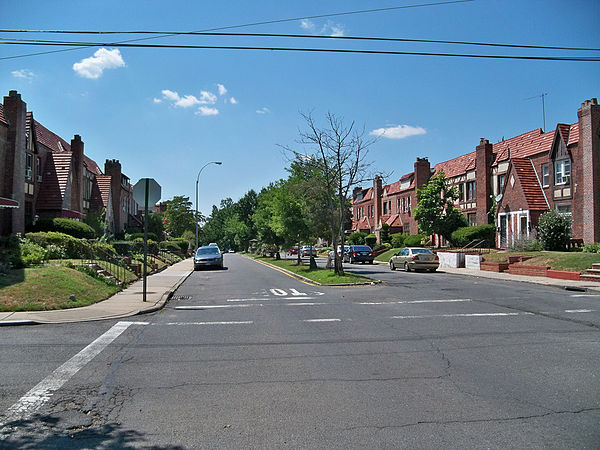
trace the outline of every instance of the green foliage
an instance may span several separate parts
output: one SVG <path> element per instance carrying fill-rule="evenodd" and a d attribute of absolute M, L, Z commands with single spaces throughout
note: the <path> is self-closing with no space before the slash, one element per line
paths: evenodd
<path fill-rule="evenodd" d="M 370 234 L 365 237 L 365 244 L 371 247 L 372 247 L 376 244 L 377 240 L 377 238 L 374 234 Z"/>
<path fill-rule="evenodd" d="M 130 233 L 132 234 L 126 233 L 125 236 L 125 240 L 129 241 L 133 241 L 139 238 L 143 239 L 145 233 L 141 232 L 137 232 L 135 233 Z M 147 232 L 147 238 L 158 242 L 158 238 L 156 234 L 151 232 Z"/>
<path fill-rule="evenodd" d="M 92 253 L 92 245 L 84 239 L 79 239 L 67 234 L 59 232 L 35 232 L 31 233 L 27 233 L 26 238 L 36 243 L 42 247 L 46 248 L 50 245 L 55 245 L 63 249 L 67 258 L 80 258 L 89 257 Z"/>
<path fill-rule="evenodd" d="M 391 242 L 391 238 L 389 232 L 389 225 L 385 222 L 382 226 L 380 234 L 381 240 L 382 243 Z"/>
<path fill-rule="evenodd" d="M 166 242 L 177 246 L 179 251 L 184 253 L 188 251 L 189 245 L 188 241 L 182 238 L 175 238 L 177 239 L 172 239 Z"/>
<path fill-rule="evenodd" d="M 67 258 L 67 254 L 64 248 L 58 245 L 52 244 L 50 244 L 45 247 L 46 256 L 45 254 L 47 260 L 54 259 L 65 259 Z"/>
<path fill-rule="evenodd" d="M 93 268 L 85 265 L 71 265 L 71 268 L 91 277 L 103 282 L 108 285 L 114 286 L 116 284 L 114 280 L 96 272 Z"/>
<path fill-rule="evenodd" d="M 160 248 L 171 252 L 180 252 L 182 251 L 180 246 L 179 243 L 171 241 L 164 241 L 159 244 Z M 187 246 L 186 249 L 187 251 Z"/>
<path fill-rule="evenodd" d="M 355 232 L 351 234 L 350 234 L 347 239 L 348 244 L 353 245 L 364 245 L 365 243 L 365 239 L 367 236 L 367 234 L 363 232 Z"/>
<path fill-rule="evenodd" d="M 450 241 L 457 247 L 463 247 L 474 241 L 484 241 L 483 243 L 476 246 L 481 247 L 486 247 L 491 248 L 495 247 L 495 242 L 496 230 L 494 225 L 489 224 L 487 225 L 471 226 L 458 228 L 456 231 L 452 232 Z"/>
<path fill-rule="evenodd" d="M 88 225 L 93 229 L 96 236 L 103 236 L 106 232 L 107 228 L 106 219 L 105 221 L 106 212 L 105 208 L 101 208 L 97 210 L 91 210 L 87 212 L 84 222 Z"/>
<path fill-rule="evenodd" d="M 530 237 L 522 236 L 514 239 L 510 247 L 511 251 L 528 252 L 539 251 L 543 249 L 538 239 L 534 236 Z"/>
<path fill-rule="evenodd" d="M 407 247 L 421 247 L 422 245 L 422 241 L 426 237 L 420 234 L 416 234 L 414 235 L 409 235 L 405 237 L 404 242 L 404 246 Z"/>
<path fill-rule="evenodd" d="M 163 215 L 163 220 L 164 228 L 171 237 L 181 237 L 183 233 L 187 230 L 195 232 L 195 222 L 194 218 L 195 212 L 192 208 L 192 204 L 189 200 L 189 197 L 181 196 L 176 196 L 172 199 L 167 201 L 167 208 Z"/>
<path fill-rule="evenodd" d="M 586 253 L 600 253 L 600 242 L 596 243 L 593 243 L 585 244 L 583 247 L 582 251 Z"/>
<path fill-rule="evenodd" d="M 544 250 L 564 251 L 569 243 L 571 236 L 571 220 L 568 216 L 559 214 L 556 210 L 549 210 L 540 216 L 538 224 L 538 235 Z"/>
<path fill-rule="evenodd" d="M 414 210 L 414 216 L 419 225 L 419 230 L 421 234 L 430 235 L 437 234 L 444 237 L 446 240 L 451 241 L 451 234 L 459 228 L 468 225 L 465 216 L 458 211 L 454 206 L 454 202 L 458 197 L 458 192 L 447 184 L 445 176 L 443 172 L 439 173 L 431 177 L 427 184 L 421 189 L 417 189 L 417 197 L 418 203 Z"/>
<path fill-rule="evenodd" d="M 55 218 L 51 219 L 40 219 L 31 228 L 32 231 L 53 231 L 67 234 L 76 238 L 91 239 L 95 237 L 94 229 L 85 223 L 66 218 Z"/>
<path fill-rule="evenodd" d="M 7 272 L 12 267 L 22 267 L 20 244 L 20 238 L 16 235 L 11 235 L 9 236 L 0 236 L 0 272 Z"/>
<path fill-rule="evenodd" d="M 23 266 L 28 267 L 41 264 L 44 260 L 46 255 L 44 248 L 34 242 L 27 239 L 22 239 L 20 245 L 21 255 L 21 259 Z"/>
<path fill-rule="evenodd" d="M 117 241 L 112 243 L 112 245 L 118 255 L 123 256 L 132 256 L 135 251 L 137 247 L 136 243 L 129 241 Z"/>
<path fill-rule="evenodd" d="M 118 255 L 113 245 L 106 243 L 98 242 L 94 242 L 91 244 L 93 253 L 98 257 L 102 256 L 115 257 Z"/>
<path fill-rule="evenodd" d="M 391 245 L 390 243 L 382 243 L 384 244 L 376 245 L 377 246 L 373 247 L 373 251 L 376 252 L 383 250 L 385 251 L 393 247 Z"/>
<path fill-rule="evenodd" d="M 404 242 L 407 236 L 406 234 L 402 233 L 396 233 L 391 235 L 391 246 L 394 248 L 400 248 L 404 247 Z"/>
<path fill-rule="evenodd" d="M 148 239 L 147 242 L 148 253 L 151 254 L 157 254 L 159 249 L 158 243 L 154 240 Z M 143 238 L 136 238 L 132 241 L 135 246 L 134 251 L 141 253 L 143 253 L 144 247 L 144 242 Z"/>

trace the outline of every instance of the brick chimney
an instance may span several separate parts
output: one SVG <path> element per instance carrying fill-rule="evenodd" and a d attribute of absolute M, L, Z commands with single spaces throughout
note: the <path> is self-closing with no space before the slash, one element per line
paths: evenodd
<path fill-rule="evenodd" d="M 382 187 L 382 182 L 381 178 L 377 174 L 373 181 L 373 194 L 374 216 L 372 220 L 372 226 L 375 227 L 378 225 L 380 218 L 382 214 L 382 196 L 383 192 Z"/>
<path fill-rule="evenodd" d="M 591 243 L 600 241 L 600 126 L 600 107 L 595 97 L 582 103 L 578 111 L 579 137 L 580 154 L 582 155 L 582 185 L 579 189 L 583 190 L 582 197 L 582 219 L 583 238 L 585 243 Z"/>
<path fill-rule="evenodd" d="M 71 198 L 70 209 L 76 211 L 83 212 L 83 161 L 84 145 L 80 135 L 74 135 L 74 137 L 71 141 L 72 163 L 72 169 L 73 173 L 71 185 Z"/>
<path fill-rule="evenodd" d="M 105 160 L 105 175 L 111 176 L 111 193 L 113 212 L 113 218 L 115 226 L 115 232 L 122 231 L 121 212 L 121 165 L 119 161 L 115 159 L 111 160 Z"/>
<path fill-rule="evenodd" d="M 491 194 L 492 196 L 491 177 L 491 167 L 493 160 L 493 147 L 487 139 L 481 138 L 480 143 L 476 148 L 476 200 L 477 208 L 476 217 L 478 225 L 484 225 L 489 223 L 488 213 L 492 204 Z"/>
<path fill-rule="evenodd" d="M 13 233 L 24 233 L 24 223 L 25 197 L 24 192 L 26 129 L 26 103 L 22 101 L 21 96 L 16 90 L 10 90 L 8 96 L 4 96 L 4 115 L 9 124 L 4 165 L 0 189 L 0 195 L 15 200 L 19 202 L 19 208 L 5 210 L 4 217 L 3 229 L 9 229 Z"/>
<path fill-rule="evenodd" d="M 428 181 L 431 175 L 431 170 L 430 163 L 426 157 L 422 158 L 418 158 L 414 164 L 415 187 L 420 190 Z M 414 204 L 416 205 L 416 201 Z"/>

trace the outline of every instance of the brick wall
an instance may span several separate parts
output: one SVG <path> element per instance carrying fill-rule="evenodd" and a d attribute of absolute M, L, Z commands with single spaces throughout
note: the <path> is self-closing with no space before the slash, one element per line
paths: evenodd
<path fill-rule="evenodd" d="M 491 207 L 492 201 L 490 196 L 492 192 L 491 183 L 491 166 L 493 158 L 493 147 L 487 139 L 481 139 L 480 143 L 476 148 L 476 202 L 477 206 L 476 215 L 477 225 L 489 224 L 488 213 Z"/>
<path fill-rule="evenodd" d="M 578 112 L 579 126 L 579 143 L 582 155 L 582 183 L 583 187 L 582 202 L 582 216 L 583 238 L 585 243 L 600 241 L 600 119 L 600 109 L 596 98 L 583 102 Z"/>

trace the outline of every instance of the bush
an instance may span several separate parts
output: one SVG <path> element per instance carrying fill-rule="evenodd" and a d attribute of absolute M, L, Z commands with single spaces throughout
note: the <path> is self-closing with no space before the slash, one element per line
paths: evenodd
<path fill-rule="evenodd" d="M 373 234 L 370 234 L 365 237 L 365 244 L 371 247 L 375 246 L 377 241 L 377 237 Z"/>
<path fill-rule="evenodd" d="M 46 231 L 48 232 L 53 231 L 63 233 L 77 238 L 92 239 L 96 236 L 93 228 L 86 224 L 72 219 L 62 218 L 54 218 L 52 219 L 40 219 L 31 228 L 32 231 Z"/>
<path fill-rule="evenodd" d="M 348 236 L 347 241 L 349 245 L 364 245 L 365 243 L 365 239 L 367 236 L 367 234 L 362 232 L 354 232 Z"/>
<path fill-rule="evenodd" d="M 141 232 L 137 232 L 135 233 L 127 234 L 126 232 L 125 236 L 125 240 L 130 241 L 132 241 L 138 239 L 138 238 L 143 239 L 145 233 Z M 148 240 L 158 241 L 158 239 L 155 233 L 149 232 L 148 231 L 147 236 Z"/>
<path fill-rule="evenodd" d="M 391 248 L 392 248 L 391 244 L 387 243 L 379 244 L 381 245 L 376 245 L 373 249 L 374 252 L 377 252 L 382 250 L 385 251 Z"/>
<path fill-rule="evenodd" d="M 42 263 L 45 259 L 46 253 L 43 247 L 39 245 L 34 242 L 27 239 L 22 239 L 20 246 L 21 254 L 21 258 L 22 264 L 26 267 L 33 265 L 38 265 Z"/>
<path fill-rule="evenodd" d="M 159 248 L 159 246 L 157 242 L 149 239 L 147 241 L 148 253 L 151 254 L 158 254 Z M 137 238 L 132 241 L 134 242 L 136 251 L 143 253 L 144 246 L 144 242 L 143 238 Z"/>
<path fill-rule="evenodd" d="M 389 233 L 389 226 L 387 223 L 383 223 L 385 224 L 382 224 L 380 238 L 381 236 L 381 242 L 384 243 L 388 243 L 392 242 L 389 240 L 391 239 Z"/>
<path fill-rule="evenodd" d="M 424 236 L 420 234 L 416 234 L 414 235 L 408 235 L 404 240 L 404 246 L 409 247 L 418 247 L 422 246 L 422 242 L 424 238 Z"/>
<path fill-rule="evenodd" d="M 600 242 L 596 243 L 593 243 L 585 244 L 583 247 L 582 251 L 588 253 L 600 253 Z"/>
<path fill-rule="evenodd" d="M 167 242 L 171 242 L 179 246 L 179 250 L 184 253 L 188 251 L 189 246 L 189 242 L 185 239 L 181 238 L 175 238 L 170 240 Z"/>
<path fill-rule="evenodd" d="M 63 259 L 67 258 L 67 254 L 65 249 L 62 247 L 58 245 L 52 244 L 50 244 L 45 247 L 45 253 L 46 259 Z"/>
<path fill-rule="evenodd" d="M 97 242 L 91 243 L 92 250 L 96 257 L 105 256 L 116 257 L 117 253 L 113 245 L 105 243 Z"/>
<path fill-rule="evenodd" d="M 571 221 L 570 217 L 560 214 L 554 210 L 549 210 L 540 216 L 538 224 L 538 234 L 543 248 L 544 250 L 565 251 L 571 239 Z"/>
<path fill-rule="evenodd" d="M 181 250 L 179 244 L 171 241 L 164 241 L 159 244 L 160 248 L 171 252 L 180 252 Z"/>
<path fill-rule="evenodd" d="M 68 234 L 57 232 L 37 232 L 33 233 L 27 233 L 26 238 L 45 248 L 51 245 L 59 246 L 64 252 L 66 258 L 80 258 L 89 257 L 91 254 L 92 248 L 90 243 L 83 239 L 78 239 Z"/>
<path fill-rule="evenodd" d="M 402 233 L 396 233 L 391 235 L 391 246 L 394 248 L 399 248 L 404 247 L 404 242 L 407 236 L 406 234 Z"/>
<path fill-rule="evenodd" d="M 516 237 L 512 243 L 510 247 L 511 251 L 538 251 L 543 250 L 539 240 L 537 238 L 537 233 L 533 232 L 529 237 L 525 236 Z"/>
<path fill-rule="evenodd" d="M 0 237 L 0 272 L 7 271 L 12 267 L 22 267 L 20 244 L 20 240 L 18 236 L 14 235 Z"/>
<path fill-rule="evenodd" d="M 137 245 L 133 242 L 127 241 L 116 241 L 118 242 L 113 242 L 113 244 L 112 245 L 118 255 L 123 256 L 132 256 L 132 255 L 136 249 Z"/>
<path fill-rule="evenodd" d="M 451 240 L 452 244 L 458 247 L 463 247 L 474 241 L 485 241 L 480 245 L 476 245 L 479 247 L 486 247 L 491 248 L 495 247 L 496 228 L 492 223 L 488 225 L 484 225 L 464 227 L 459 228 L 451 234 Z"/>

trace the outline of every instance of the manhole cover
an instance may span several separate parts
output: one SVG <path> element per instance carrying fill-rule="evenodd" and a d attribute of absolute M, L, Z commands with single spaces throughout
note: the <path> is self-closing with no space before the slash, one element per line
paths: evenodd
<path fill-rule="evenodd" d="M 192 296 L 186 295 L 177 295 L 172 297 L 172 300 L 191 300 Z"/>

